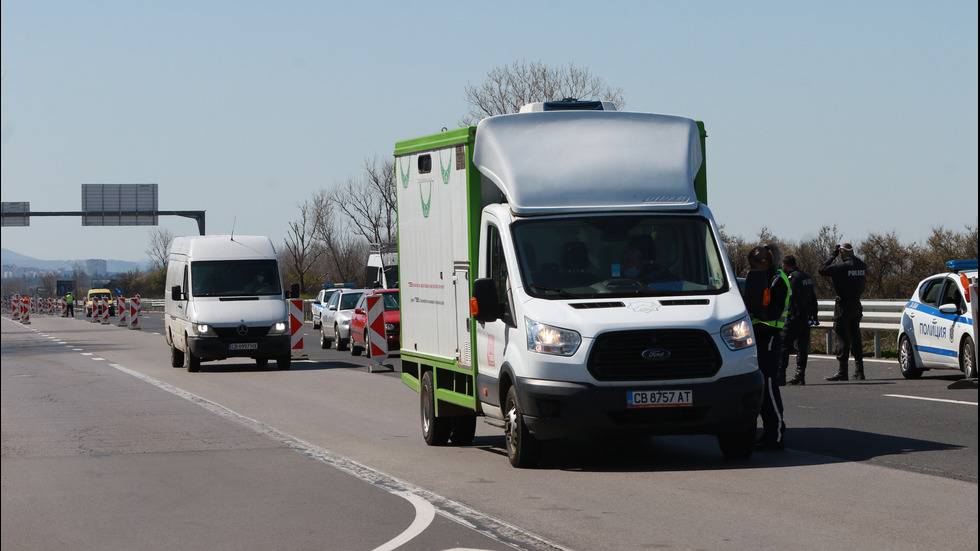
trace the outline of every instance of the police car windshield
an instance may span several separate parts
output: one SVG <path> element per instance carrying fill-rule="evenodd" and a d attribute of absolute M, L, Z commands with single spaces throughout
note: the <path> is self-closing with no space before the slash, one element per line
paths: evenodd
<path fill-rule="evenodd" d="M 191 263 L 191 293 L 195 296 L 228 297 L 245 296 L 282 295 L 277 261 L 268 259 L 260 260 L 238 260 L 196 261 Z"/>
<path fill-rule="evenodd" d="M 617 214 L 526 219 L 515 223 L 512 229 L 517 250 L 519 269 L 528 294 L 544 298 L 653 296 L 715 294 L 727 291 L 728 281 L 721 254 L 709 224 L 704 218 L 692 216 L 636 214 Z"/>

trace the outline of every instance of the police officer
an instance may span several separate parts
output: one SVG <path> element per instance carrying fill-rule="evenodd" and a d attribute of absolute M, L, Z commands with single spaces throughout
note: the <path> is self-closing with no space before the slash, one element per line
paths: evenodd
<path fill-rule="evenodd" d="M 781 331 L 785 325 L 788 311 L 790 283 L 785 273 L 775 268 L 773 259 L 772 246 L 754 247 L 748 254 L 748 261 L 751 269 L 765 271 L 769 282 L 761 310 L 751 312 L 753 328 L 757 342 L 757 355 L 759 367 L 764 377 L 764 391 L 763 402 L 760 414 L 763 422 L 763 434 L 755 448 L 761 451 L 783 450 L 786 426 L 783 417 L 783 406 L 778 383 L 779 363 L 781 344 Z"/>
<path fill-rule="evenodd" d="M 797 368 L 795 374 L 788 384 L 793 385 L 805 385 L 805 372 L 810 344 L 811 325 L 817 323 L 817 302 L 812 277 L 798 268 L 795 256 L 787 255 L 782 258 L 782 271 L 787 274 L 790 284 L 790 297 L 787 320 L 782 332 L 782 348 L 780 359 L 779 382 L 781 386 L 787 383 L 786 377 L 790 353 L 795 345 L 797 350 L 796 361 Z"/>
<path fill-rule="evenodd" d="M 66 295 L 66 316 L 74 317 L 74 298 L 73 293 L 69 291 Z"/>
<path fill-rule="evenodd" d="M 860 322 L 863 316 L 861 297 L 865 289 L 867 265 L 855 256 L 852 245 L 848 243 L 842 243 L 836 247 L 830 258 L 819 267 L 818 273 L 823 276 L 830 277 L 836 294 L 834 313 L 834 331 L 837 341 L 837 349 L 836 354 L 839 366 L 837 373 L 825 380 L 832 381 L 848 381 L 848 357 L 853 354 L 855 363 L 854 380 L 865 380 L 863 365 L 863 346 L 860 333 Z"/>

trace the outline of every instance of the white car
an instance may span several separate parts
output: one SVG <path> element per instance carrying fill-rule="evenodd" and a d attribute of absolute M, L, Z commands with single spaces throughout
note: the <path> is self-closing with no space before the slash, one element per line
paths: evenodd
<path fill-rule="evenodd" d="M 321 348 L 328 349 L 335 342 L 338 350 L 346 350 L 350 341 L 350 320 L 357 302 L 366 289 L 352 289 L 342 288 L 332 295 L 321 315 L 320 332 L 320 340 Z"/>
<path fill-rule="evenodd" d="M 915 292 L 903 311 L 898 340 L 899 363 L 903 376 L 908 379 L 920 378 L 925 369 L 956 369 L 962 371 L 967 378 L 977 378 L 976 347 L 977 329 L 974 323 L 977 309 L 977 286 L 978 264 L 976 260 L 946 262 L 951 272 L 934 275 L 920 282 Z"/>
<path fill-rule="evenodd" d="M 323 284 L 323 289 L 321 289 L 316 297 L 311 304 L 311 314 L 313 325 L 313 329 L 319 329 L 321 326 L 321 321 L 323 314 L 326 309 L 330 299 L 340 288 L 348 287 L 353 288 L 355 284 Z"/>

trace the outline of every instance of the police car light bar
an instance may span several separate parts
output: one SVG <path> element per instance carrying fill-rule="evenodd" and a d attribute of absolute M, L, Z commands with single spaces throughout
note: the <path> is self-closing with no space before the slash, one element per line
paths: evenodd
<path fill-rule="evenodd" d="M 948 261 L 944 264 L 953 271 L 958 272 L 968 270 L 974 270 L 978 269 L 978 262 L 977 258 L 972 260 L 954 260 Z"/>

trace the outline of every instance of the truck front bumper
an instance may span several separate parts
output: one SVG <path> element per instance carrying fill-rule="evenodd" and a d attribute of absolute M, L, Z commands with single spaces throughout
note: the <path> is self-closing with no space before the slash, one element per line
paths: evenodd
<path fill-rule="evenodd" d="M 634 385 L 611 387 L 535 379 L 518 379 L 517 385 L 518 395 L 527 427 L 536 438 L 546 440 L 574 437 L 612 435 L 660 435 L 719 434 L 755 428 L 762 401 L 763 377 L 760 371 L 723 378 L 711 383 L 689 384 L 660 384 L 638 383 Z M 627 392 L 645 390 L 691 390 L 693 395 L 693 405 L 685 406 L 634 408 L 627 408 Z"/>

